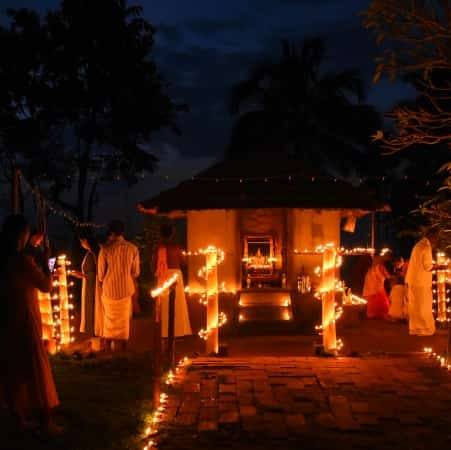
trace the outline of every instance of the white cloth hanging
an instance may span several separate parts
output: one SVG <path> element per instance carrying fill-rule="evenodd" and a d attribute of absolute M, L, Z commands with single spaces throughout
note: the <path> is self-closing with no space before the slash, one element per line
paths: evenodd
<path fill-rule="evenodd" d="M 183 278 L 181 270 L 177 269 L 168 269 L 168 278 L 172 277 L 175 273 L 178 275 L 175 300 L 175 328 L 174 333 L 175 337 L 179 337 L 188 335 L 192 335 L 192 330 L 190 322 L 187 302 L 184 290 Z M 168 335 L 169 301 L 169 289 L 161 297 L 161 315 L 162 337 L 167 337 Z"/>

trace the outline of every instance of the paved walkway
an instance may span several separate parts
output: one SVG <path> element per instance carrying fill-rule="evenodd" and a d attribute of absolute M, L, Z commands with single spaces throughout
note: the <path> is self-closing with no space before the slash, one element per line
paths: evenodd
<path fill-rule="evenodd" d="M 451 447 L 451 373 L 439 368 L 435 362 L 424 356 L 350 358 L 333 359 L 309 357 L 199 358 L 193 361 L 186 374 L 174 388 L 170 398 L 169 421 L 161 437 L 159 449 L 291 449 L 363 448 L 374 449 L 443 449 Z"/>

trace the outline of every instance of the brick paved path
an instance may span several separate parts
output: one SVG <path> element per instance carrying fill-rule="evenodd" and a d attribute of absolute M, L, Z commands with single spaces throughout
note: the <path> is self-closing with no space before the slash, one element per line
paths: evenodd
<path fill-rule="evenodd" d="M 320 449 L 345 447 L 376 449 L 451 449 L 451 374 L 441 369 L 432 361 L 420 356 L 402 358 L 351 358 L 327 359 L 308 357 L 289 358 L 262 357 L 237 359 L 227 358 L 201 358 L 194 360 L 185 377 L 173 389 L 169 408 L 171 420 L 162 434 L 159 449 L 237 449 L 290 448 Z"/>

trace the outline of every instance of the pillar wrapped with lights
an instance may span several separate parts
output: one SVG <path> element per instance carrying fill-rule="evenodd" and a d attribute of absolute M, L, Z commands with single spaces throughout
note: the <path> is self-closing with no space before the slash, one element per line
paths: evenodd
<path fill-rule="evenodd" d="M 218 321 L 219 314 L 218 295 L 218 269 L 217 271 L 218 256 L 217 252 L 213 251 L 206 254 L 206 275 L 207 303 L 206 307 L 207 309 L 206 317 L 208 334 L 206 341 L 206 350 L 207 354 L 217 354 L 219 350 Z"/>
<path fill-rule="evenodd" d="M 38 291 L 38 298 L 41 317 L 42 329 L 42 338 L 44 341 L 48 341 L 52 340 L 54 323 L 53 318 L 52 305 L 51 294 Z"/>
<path fill-rule="evenodd" d="M 337 252 L 334 247 L 327 247 L 324 251 L 323 255 L 321 288 L 320 288 L 322 304 L 322 326 L 323 348 L 325 353 L 335 354 L 337 351 L 337 343 L 335 322 L 336 318 L 335 292 L 336 280 L 335 274 L 336 272 L 336 264 Z"/>
<path fill-rule="evenodd" d="M 73 295 L 69 292 L 68 273 L 67 268 L 71 263 L 67 260 L 66 255 L 60 255 L 57 259 L 57 265 L 56 276 L 57 278 L 54 282 L 54 286 L 57 290 L 53 296 L 54 304 L 53 308 L 54 316 L 55 330 L 54 334 L 58 341 L 58 350 L 74 341 L 72 334 L 75 328 L 71 326 L 72 312 L 74 308 L 72 301 Z"/>
<path fill-rule="evenodd" d="M 434 302 L 436 306 L 436 318 L 437 322 L 442 323 L 448 322 L 449 314 L 448 315 L 449 303 L 449 289 L 447 289 L 447 281 L 448 271 L 447 267 L 449 262 L 444 252 L 437 252 L 436 257 L 437 268 L 435 272 L 436 280 L 436 286 L 434 291 L 435 295 Z"/>
<path fill-rule="evenodd" d="M 219 328 L 227 322 L 227 318 L 225 314 L 219 311 L 219 292 L 225 292 L 225 285 L 219 286 L 218 275 L 218 265 L 224 262 L 225 256 L 224 251 L 212 245 L 194 252 L 191 251 L 183 253 L 187 256 L 196 256 L 200 255 L 205 257 L 205 264 L 198 272 L 198 276 L 205 281 L 205 291 L 200 294 L 200 301 L 206 308 L 206 328 L 199 330 L 199 336 L 206 341 L 206 352 L 209 354 L 217 354 L 219 351 Z M 188 286 L 185 290 L 190 291 Z"/>

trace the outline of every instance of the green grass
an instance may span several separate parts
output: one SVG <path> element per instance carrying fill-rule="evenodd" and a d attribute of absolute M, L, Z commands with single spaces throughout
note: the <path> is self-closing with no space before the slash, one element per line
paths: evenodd
<path fill-rule="evenodd" d="M 47 441 L 40 440 L 30 434 L 16 435 L 8 432 L 6 437 L 0 437 L 0 448 L 11 450 L 21 449 L 40 450 L 116 450 L 133 450 L 142 448 L 141 433 L 145 427 L 146 419 L 151 412 L 152 386 L 152 373 L 151 356 L 147 354 L 111 359 L 87 359 L 79 361 L 54 358 L 52 364 L 61 403 L 55 416 L 56 422 L 66 430 L 63 436 Z"/>

